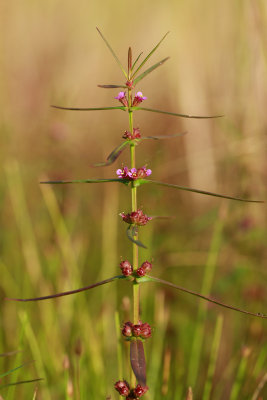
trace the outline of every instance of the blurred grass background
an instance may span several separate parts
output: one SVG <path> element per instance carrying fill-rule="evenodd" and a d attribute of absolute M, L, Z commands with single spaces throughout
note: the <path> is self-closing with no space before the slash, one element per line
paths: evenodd
<path fill-rule="evenodd" d="M 119 112 L 72 113 L 51 109 L 50 104 L 80 107 L 118 105 L 114 99 L 117 92 L 97 88 L 96 84 L 123 83 L 124 79 L 94 27 L 99 26 L 125 65 L 128 46 L 137 56 L 142 50 L 146 55 L 167 31 L 172 31 L 153 57 L 152 64 L 170 54 L 171 60 L 147 78 L 139 88 L 148 98 L 146 107 L 191 114 L 225 114 L 221 120 L 188 120 L 141 112 L 135 114 L 135 123 L 144 135 L 189 132 L 185 137 L 152 143 L 147 141 L 138 147 L 138 164 L 151 166 L 154 179 L 227 194 L 266 199 L 267 53 L 267 6 L 265 1 L 233 0 L 216 1 L 202 0 L 129 2 L 117 1 L 41 1 L 1 2 L 1 91 L 0 240 L 1 251 L 0 258 L 0 354 L 20 350 L 16 355 L 0 357 L 0 374 L 27 361 L 36 360 L 1 380 L 0 385 L 41 376 L 44 382 L 0 389 L 3 399 L 81 399 L 117 398 L 112 385 L 118 379 L 115 310 L 121 323 L 131 316 L 131 285 L 117 283 L 83 294 L 35 304 L 16 304 L 4 301 L 4 297 L 32 297 L 75 288 L 117 274 L 120 260 L 132 256 L 118 213 L 128 210 L 130 198 L 127 189 L 113 184 L 102 185 L 40 186 L 38 182 L 44 177 L 63 178 L 113 177 L 115 169 L 129 159 L 126 153 L 111 167 L 96 170 L 90 167 L 95 162 L 102 161 L 120 141 L 127 124 L 127 114 Z M 266 205 L 244 204 L 144 185 L 139 191 L 139 204 L 152 215 L 175 215 L 175 220 L 153 222 L 142 230 L 142 240 L 149 245 L 149 250 L 141 252 L 141 260 L 154 258 L 153 275 L 213 296 L 228 303 L 257 312 L 266 312 Z M 265 321 L 207 305 L 187 295 L 154 285 L 143 287 L 142 292 L 142 318 L 154 325 L 154 334 L 147 344 L 149 399 L 185 399 L 187 387 L 191 385 L 196 399 L 262 399 L 267 396 L 266 387 L 259 390 L 266 376 L 267 345 Z M 128 362 L 123 360 L 124 378 L 128 378 Z"/>

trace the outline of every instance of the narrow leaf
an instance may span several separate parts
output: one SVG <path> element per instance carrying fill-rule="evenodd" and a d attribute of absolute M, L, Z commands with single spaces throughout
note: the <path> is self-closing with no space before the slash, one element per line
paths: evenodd
<path fill-rule="evenodd" d="M 131 47 L 129 47 L 128 52 L 128 77 L 130 76 L 132 69 L 132 52 Z"/>
<path fill-rule="evenodd" d="M 223 117 L 223 115 L 207 116 L 198 116 L 190 115 L 175 113 L 159 110 L 146 108 L 140 107 L 135 107 L 132 109 L 136 110 L 140 110 L 152 112 L 165 114 L 175 116 L 186 118 L 199 119 L 207 119 L 218 118 Z"/>
<path fill-rule="evenodd" d="M 125 275 L 119 275 L 96 283 L 85 287 L 74 290 L 59 293 L 51 295 L 40 297 L 22 299 L 20 298 L 6 298 L 6 300 L 16 301 L 25 302 L 33 301 L 37 301 L 55 298 L 61 297 L 78 293 L 89 290 L 94 288 L 108 283 L 119 279 L 125 279 Z"/>
<path fill-rule="evenodd" d="M 115 162 L 120 155 L 124 149 L 129 143 L 128 141 L 125 141 L 115 148 L 109 155 L 106 162 L 102 162 L 100 163 L 94 164 L 94 167 L 107 166 L 108 166 Z"/>
<path fill-rule="evenodd" d="M 6 357 L 15 355 L 21 352 L 20 350 L 16 350 L 18 351 L 13 351 L 7 352 L 0 354 L 0 357 Z"/>
<path fill-rule="evenodd" d="M 151 139 L 158 140 L 167 139 L 171 138 L 184 136 L 187 132 L 184 132 L 182 133 L 170 135 L 162 135 L 154 136 L 140 137 L 142 138 L 138 140 L 141 140 Z"/>
<path fill-rule="evenodd" d="M 162 42 L 168 34 L 170 32 L 167 32 L 159 42 L 152 50 L 143 61 L 136 70 L 133 75 L 132 78 L 134 78 L 134 77 L 137 73 L 143 66 L 148 60 L 157 49 Z"/>
<path fill-rule="evenodd" d="M 10 370 L 4 373 L 0 374 L 0 379 L 1 379 L 6 376 L 23 367 L 28 364 L 32 363 L 34 361 L 28 361 L 30 362 L 26 362 L 21 365 Z"/>
<path fill-rule="evenodd" d="M 125 111 L 127 110 L 127 107 L 122 106 L 112 107 L 107 107 L 89 108 L 81 108 L 65 107 L 53 105 L 50 106 L 53 108 L 64 110 L 79 111 L 89 111 L 106 110 L 115 110 L 117 109 Z"/>
<path fill-rule="evenodd" d="M 134 79 L 133 84 L 135 85 L 146 76 L 154 70 L 160 66 L 164 64 L 163 63 L 169 59 L 171 57 L 167 57 L 165 58 L 159 62 L 155 64 L 149 68 L 137 77 Z"/>
<path fill-rule="evenodd" d="M 130 358 L 132 369 L 135 375 L 138 382 L 141 386 L 146 386 L 146 363 L 143 344 L 142 341 L 137 339 L 138 340 L 132 340 L 130 344 Z"/>
<path fill-rule="evenodd" d="M 120 61 L 115 53 L 108 42 L 105 38 L 97 26 L 96 28 L 99 33 L 101 37 L 104 41 L 112 54 L 119 66 L 124 75 L 125 75 L 126 79 L 128 78 L 127 75 L 127 74 L 122 65 Z"/>
<path fill-rule="evenodd" d="M 113 182 L 126 183 L 122 181 L 124 180 L 117 178 L 119 179 L 113 178 L 115 179 L 94 179 L 76 180 L 68 180 L 48 181 L 43 181 L 39 183 L 41 184 L 63 184 L 82 183 L 98 183 Z"/>
<path fill-rule="evenodd" d="M 254 313 L 229 305 L 226 304 L 218 301 L 214 299 L 203 295 L 197 292 L 192 291 L 176 285 L 170 282 L 157 278 L 150 276 L 148 277 L 151 278 L 151 281 L 158 282 L 176 289 L 200 298 L 225 308 L 229 309 L 242 313 L 262 318 L 266 319 L 267 315 L 260 313 Z"/>
<path fill-rule="evenodd" d="M 129 226 L 126 231 L 127 236 L 129 240 L 137 245 L 137 246 L 147 249 L 147 247 L 140 241 L 135 239 L 134 237 L 136 234 L 136 227 L 134 226 L 129 225 Z"/>
<path fill-rule="evenodd" d="M 30 380 L 19 381 L 15 382 L 2 385 L 0 385 L 0 389 L 2 389 L 6 387 L 14 386 L 22 384 L 31 383 L 43 380 L 43 378 L 38 378 Z"/>
<path fill-rule="evenodd" d="M 162 186 L 170 187 L 175 188 L 181 190 L 188 191 L 201 194 L 207 195 L 215 197 L 223 198 L 233 200 L 245 202 L 260 203 L 264 203 L 264 201 L 260 200 L 254 200 L 246 199 L 235 197 L 230 196 L 226 195 L 218 194 L 206 191 L 190 188 L 173 184 L 169 184 L 151 180 L 146 180 L 148 181 L 155 184 Z"/>
<path fill-rule="evenodd" d="M 113 84 L 107 85 L 102 85 L 98 84 L 97 86 L 100 88 L 112 89 L 115 88 L 122 88 L 127 89 L 127 86 L 125 85 L 111 85 Z"/>
<path fill-rule="evenodd" d="M 138 56 L 134 62 L 133 67 L 132 65 L 132 69 L 133 71 L 136 64 L 140 58 L 143 53 L 142 51 Z"/>

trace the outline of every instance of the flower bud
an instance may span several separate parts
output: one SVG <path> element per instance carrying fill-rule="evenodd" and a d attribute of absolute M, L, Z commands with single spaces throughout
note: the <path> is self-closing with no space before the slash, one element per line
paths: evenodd
<path fill-rule="evenodd" d="M 152 268 L 152 264 L 150 262 L 146 261 L 142 263 L 141 268 L 142 268 L 144 269 L 146 273 L 150 272 Z"/>
<path fill-rule="evenodd" d="M 141 335 L 141 326 L 143 325 L 139 324 L 135 324 L 137 325 L 133 325 L 132 328 L 132 332 L 133 336 L 137 337 Z"/>
<path fill-rule="evenodd" d="M 114 388 L 118 391 L 120 395 L 126 397 L 130 392 L 130 388 L 128 382 L 124 380 L 125 381 L 118 381 L 114 384 Z"/>
<path fill-rule="evenodd" d="M 141 267 L 139 267 L 136 272 L 139 277 L 143 277 L 146 273 L 145 269 Z"/>
<path fill-rule="evenodd" d="M 141 324 L 141 335 L 140 335 L 143 339 L 147 339 L 147 338 L 151 337 L 151 327 L 148 323 L 145 323 Z"/>
<path fill-rule="evenodd" d="M 120 267 L 123 275 L 126 276 L 130 276 L 132 274 L 133 270 L 133 269 L 129 261 L 127 260 L 120 262 Z"/>
<path fill-rule="evenodd" d="M 129 321 L 125 323 L 124 324 L 122 330 L 122 335 L 126 337 L 132 337 L 132 330 L 133 324 Z"/>
<path fill-rule="evenodd" d="M 142 387 L 139 383 L 133 391 L 136 398 L 138 398 L 142 396 L 147 392 L 148 388 L 147 386 Z"/>
<path fill-rule="evenodd" d="M 149 221 L 153 218 L 151 217 L 149 217 L 145 214 L 144 214 L 142 210 L 138 209 L 138 210 L 128 214 L 122 213 L 118 214 L 122 217 L 123 221 L 129 224 L 134 224 L 140 226 L 146 225 L 148 221 Z"/>

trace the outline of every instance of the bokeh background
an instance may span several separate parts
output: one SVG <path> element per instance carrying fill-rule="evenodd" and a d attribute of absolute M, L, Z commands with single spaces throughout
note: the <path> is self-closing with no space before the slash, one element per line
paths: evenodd
<path fill-rule="evenodd" d="M 185 137 L 163 141 L 145 141 L 137 148 L 138 164 L 152 167 L 154 179 L 221 193 L 256 199 L 266 199 L 267 53 L 267 6 L 265 1 L 236 0 L 124 1 L 29 1 L 2 1 L 0 6 L 1 24 L 1 101 L 0 258 L 0 374 L 26 363 L 23 367 L 6 376 L 0 383 L 2 399 L 81 399 L 117 398 L 112 385 L 119 377 L 117 354 L 121 345 L 117 338 L 116 327 L 131 316 L 131 286 L 115 282 L 90 292 L 47 302 L 19 304 L 6 301 L 4 297 L 31 297 L 77 288 L 117 274 L 120 260 L 131 257 L 130 246 L 118 214 L 129 209 L 130 196 L 126 188 L 113 184 L 99 185 L 39 186 L 40 179 L 113 177 L 116 169 L 130 160 L 126 151 L 112 167 L 95 169 L 92 164 L 103 160 L 120 141 L 127 124 L 127 114 L 120 111 L 70 112 L 51 109 L 50 104 L 77 107 L 115 106 L 117 92 L 98 88 L 97 84 L 124 84 L 124 78 L 95 28 L 99 27 L 125 65 L 129 45 L 136 57 L 142 50 L 146 55 L 166 32 L 171 31 L 151 60 L 150 65 L 170 55 L 170 60 L 154 72 L 138 88 L 148 97 L 146 107 L 196 115 L 224 114 L 224 118 L 213 120 L 190 120 L 142 112 L 135 113 L 135 123 L 144 135 L 172 134 L 187 131 Z M 153 275 L 205 294 L 211 294 L 222 301 L 255 312 L 266 312 L 266 205 L 233 202 L 165 188 L 143 186 L 139 191 L 139 203 L 149 214 L 174 216 L 171 220 L 156 220 L 142 230 L 141 237 L 150 249 L 141 252 L 141 259 L 154 259 Z M 152 324 L 155 332 L 147 345 L 149 399 L 185 399 L 187 388 L 191 385 L 196 399 L 260 399 L 267 395 L 265 386 L 267 353 L 266 321 L 210 306 L 191 296 L 152 284 L 142 289 L 142 318 Z M 4 384 L 37 378 L 44 378 L 42 382 L 1 388 Z M 128 362 L 123 360 L 124 377 L 128 378 Z"/>

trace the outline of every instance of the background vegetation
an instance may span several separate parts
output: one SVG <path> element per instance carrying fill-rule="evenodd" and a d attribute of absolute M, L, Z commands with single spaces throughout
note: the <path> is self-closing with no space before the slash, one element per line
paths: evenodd
<path fill-rule="evenodd" d="M 129 313 L 129 286 L 119 283 L 55 301 L 27 304 L 7 302 L 3 297 L 31 297 L 75 288 L 117 274 L 120 257 L 130 257 L 125 229 L 118 216 L 119 212 L 128 210 L 128 190 L 115 184 L 100 185 L 40 186 L 38 182 L 45 176 L 52 178 L 112 177 L 122 160 L 127 161 L 126 154 L 112 167 L 95 170 L 90 166 L 95 162 L 102 161 L 119 142 L 127 124 L 127 115 L 120 112 L 73 113 L 51 109 L 50 104 L 70 106 L 101 106 L 116 105 L 115 92 L 96 88 L 97 84 L 123 82 L 120 72 L 95 29 L 98 25 L 126 65 L 128 45 L 132 46 L 135 55 L 150 50 L 167 30 L 172 32 L 158 51 L 157 60 L 170 55 L 171 60 L 145 80 L 141 89 L 148 98 L 149 107 L 191 114 L 226 114 L 221 120 L 184 120 L 155 114 L 137 113 L 136 124 L 144 134 L 171 134 L 187 130 L 188 135 L 170 141 L 144 142 L 138 149 L 138 164 L 151 166 L 155 179 L 227 194 L 266 199 L 267 6 L 265 1 L 233 0 L 135 1 L 49 1 L 2 2 L 0 6 L 2 38 L 1 58 L 2 78 L 1 82 L 0 249 L 0 354 L 20 350 L 18 354 L 0 357 L 0 374 L 31 360 L 35 361 L 3 378 L 0 385 L 40 377 L 45 381 L 0 389 L 3 399 L 59 399 L 68 398 L 85 399 L 116 398 L 112 384 L 118 379 L 115 310 L 119 310 L 119 322 L 127 320 Z M 154 259 L 153 274 L 193 290 L 198 290 L 231 304 L 253 311 L 266 312 L 266 205 L 244 204 L 148 186 L 140 188 L 139 203 L 155 215 L 173 215 L 176 219 L 151 222 L 142 232 L 142 241 L 149 244 L 149 251 L 143 251 L 143 258 Z M 148 344 L 148 399 L 185 399 L 187 386 L 191 385 L 196 399 L 259 399 L 267 396 L 266 387 L 258 397 L 257 391 L 266 376 L 266 321 L 207 305 L 193 297 L 149 284 L 142 292 L 142 319 L 155 325 L 154 333 Z"/>

